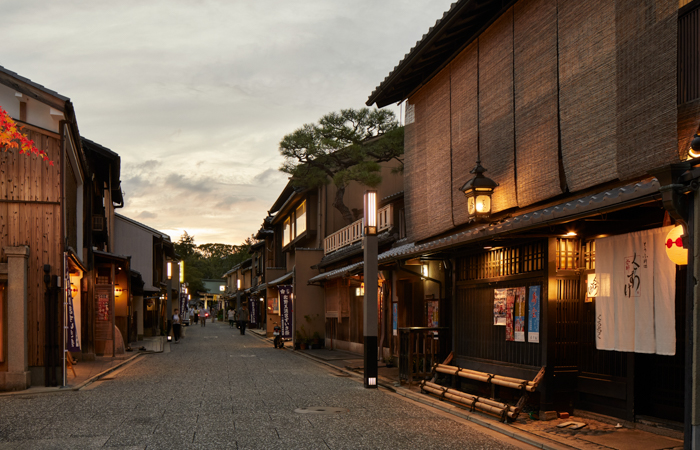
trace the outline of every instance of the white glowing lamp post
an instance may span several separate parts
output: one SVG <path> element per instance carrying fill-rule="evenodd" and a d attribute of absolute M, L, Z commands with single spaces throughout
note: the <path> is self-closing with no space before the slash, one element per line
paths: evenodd
<path fill-rule="evenodd" d="M 363 300 L 364 361 L 364 388 L 377 388 L 378 364 L 378 351 L 377 347 L 378 339 L 378 323 L 377 300 L 378 272 L 377 212 L 377 192 L 373 190 L 367 190 L 364 195 L 364 235 L 363 239 L 364 255 L 364 283 L 366 287 Z"/>

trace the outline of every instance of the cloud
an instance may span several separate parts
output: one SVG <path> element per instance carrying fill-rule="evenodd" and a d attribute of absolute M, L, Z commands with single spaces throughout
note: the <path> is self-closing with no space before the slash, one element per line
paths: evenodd
<path fill-rule="evenodd" d="M 272 181 L 278 181 L 281 179 L 286 179 L 288 175 L 281 173 L 278 169 L 274 168 L 269 168 L 258 174 L 254 176 L 252 180 L 252 184 L 257 185 L 264 185 L 268 184 Z"/>
<path fill-rule="evenodd" d="M 135 217 L 139 218 L 137 219 L 154 219 L 158 217 L 159 216 L 155 213 L 147 211 L 143 211 Z"/>
<path fill-rule="evenodd" d="M 399 0 L 336 2 L 309 0 L 300 3 L 281 0 L 242 1 L 188 0 L 123 0 L 116 2 L 22 0 L 4 8 L 0 38 L 4 41 L 2 66 L 72 99 L 81 133 L 118 153 L 122 159 L 121 178 L 125 199 L 124 215 L 147 219 L 149 227 L 181 234 L 183 229 L 192 230 L 198 243 L 215 242 L 238 244 L 256 230 L 285 185 L 288 177 L 276 169 L 283 163 L 277 147 L 281 138 L 305 123 L 316 122 L 323 114 L 343 108 L 362 107 L 372 91 L 449 7 L 452 0 Z"/>

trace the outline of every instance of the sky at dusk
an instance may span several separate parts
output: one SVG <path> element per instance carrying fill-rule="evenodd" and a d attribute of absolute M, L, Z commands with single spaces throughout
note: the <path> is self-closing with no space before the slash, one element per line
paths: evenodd
<path fill-rule="evenodd" d="M 211 242 L 238 244 L 257 230 L 286 183 L 287 175 L 277 170 L 282 162 L 277 146 L 282 137 L 306 123 L 316 122 L 323 114 L 345 108 L 360 108 L 381 81 L 451 5 L 449 0 L 303 0 L 238 0 L 70 1 L 0 0 L 2 18 L 0 65 L 72 99 L 81 135 L 121 155 L 121 177 L 126 206 L 117 212 L 169 234 L 176 242 L 185 230 L 200 244 Z"/>

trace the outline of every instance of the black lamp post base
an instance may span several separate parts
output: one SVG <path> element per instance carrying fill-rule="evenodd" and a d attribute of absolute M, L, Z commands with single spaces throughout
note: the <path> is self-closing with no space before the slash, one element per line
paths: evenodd
<path fill-rule="evenodd" d="M 364 336 L 364 388 L 377 388 L 378 363 L 377 362 L 377 336 Z"/>

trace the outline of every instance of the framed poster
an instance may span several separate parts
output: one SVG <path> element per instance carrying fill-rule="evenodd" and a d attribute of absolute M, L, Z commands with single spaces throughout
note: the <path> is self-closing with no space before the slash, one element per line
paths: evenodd
<path fill-rule="evenodd" d="M 530 286 L 528 293 L 528 307 L 529 311 L 528 314 L 529 318 L 528 325 L 528 342 L 533 343 L 539 343 L 540 307 L 540 300 L 541 286 Z"/>
<path fill-rule="evenodd" d="M 426 320 L 427 327 L 438 327 L 439 307 L 439 302 L 435 300 L 426 302 L 426 311 L 427 315 Z"/>
<path fill-rule="evenodd" d="M 525 342 L 525 328 L 526 306 L 526 287 L 519 287 L 517 288 L 512 288 L 514 296 L 514 309 L 513 313 L 514 341 L 519 342 Z"/>
<path fill-rule="evenodd" d="M 506 301 L 507 289 L 494 289 L 494 325 L 499 326 L 506 326 Z"/>

